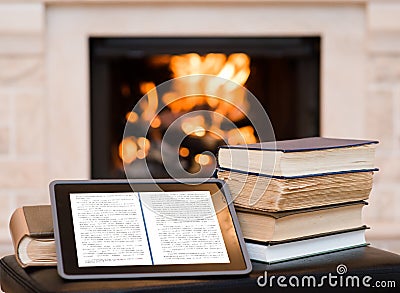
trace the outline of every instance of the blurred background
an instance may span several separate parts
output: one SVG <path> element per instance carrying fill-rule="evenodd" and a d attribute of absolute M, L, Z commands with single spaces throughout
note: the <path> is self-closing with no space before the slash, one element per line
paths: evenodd
<path fill-rule="evenodd" d="M 179 148 L 179 160 L 187 171 L 212 170 L 215 163 L 213 154 L 222 143 L 244 143 L 236 137 L 244 137 L 246 143 L 256 142 L 259 137 L 243 113 L 234 109 L 232 103 L 252 112 L 244 97 L 226 103 L 202 96 L 180 100 L 169 105 L 174 91 L 157 96 L 157 92 L 150 93 L 140 107 L 140 115 L 130 112 L 142 96 L 164 81 L 190 74 L 213 74 L 233 81 L 248 88 L 258 99 L 270 117 L 277 140 L 314 136 L 369 139 L 380 140 L 376 155 L 376 166 L 381 170 L 375 174 L 373 191 L 364 213 L 365 222 L 371 227 L 366 236 L 374 246 L 400 253 L 400 113 L 400 1 L 336 0 L 235 1 L 213 0 L 194 1 L 77 0 L 69 1 L 57 0 L 27 1 L 0 1 L 0 256 L 13 253 L 8 228 L 9 217 L 15 208 L 25 205 L 49 204 L 48 183 L 55 179 L 120 178 L 125 176 L 123 164 L 129 164 L 129 177 L 144 178 L 141 168 L 146 159 L 154 177 L 168 177 L 160 161 L 160 137 L 175 119 L 196 110 L 208 110 L 219 114 L 209 117 L 210 123 L 200 117 L 188 115 L 177 127 L 176 132 L 190 133 Z M 150 132 L 123 137 L 124 127 L 137 127 L 142 122 L 150 123 Z M 229 129 L 217 116 L 226 116 L 235 124 L 236 130 Z M 150 121 L 161 104 L 168 105 L 160 114 Z M 204 130 L 211 126 L 215 135 Z"/>

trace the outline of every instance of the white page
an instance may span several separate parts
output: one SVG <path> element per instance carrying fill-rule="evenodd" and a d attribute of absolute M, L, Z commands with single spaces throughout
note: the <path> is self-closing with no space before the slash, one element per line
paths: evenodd
<path fill-rule="evenodd" d="M 228 263 L 230 262 L 209 191 L 187 191 L 183 192 L 140 192 L 139 194 L 145 218 L 154 264 L 189 264 L 212 263 Z"/>
<path fill-rule="evenodd" d="M 150 253 L 140 204 L 137 193 L 129 192 L 131 193 L 75 193 L 70 195 L 78 262 L 79 267 L 108 266 L 139 265 L 152 265 L 152 262 Z"/>

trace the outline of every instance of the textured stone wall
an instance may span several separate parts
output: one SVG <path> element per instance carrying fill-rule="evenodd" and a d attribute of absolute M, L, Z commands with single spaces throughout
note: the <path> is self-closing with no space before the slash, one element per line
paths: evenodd
<path fill-rule="evenodd" d="M 26 3 L 17 4 L 1 2 L 0 7 L 0 251 L 11 251 L 8 224 L 12 211 L 20 205 L 48 202 L 46 162 L 46 153 L 45 70 L 44 35 L 44 5 L 39 3 L 34 4 Z"/>
<path fill-rule="evenodd" d="M 369 233 L 372 239 L 379 238 L 395 238 L 400 239 L 400 215 L 399 211 L 400 205 L 400 20 L 400 1 L 373 1 L 367 6 L 368 28 L 367 26 L 368 38 L 367 48 L 368 52 L 367 65 L 368 70 L 366 92 L 366 133 L 367 137 L 378 139 L 380 144 L 377 150 L 376 164 L 380 171 L 375 175 L 374 186 L 370 201 L 370 206 L 366 209 L 365 218 L 370 225 L 374 225 Z"/>

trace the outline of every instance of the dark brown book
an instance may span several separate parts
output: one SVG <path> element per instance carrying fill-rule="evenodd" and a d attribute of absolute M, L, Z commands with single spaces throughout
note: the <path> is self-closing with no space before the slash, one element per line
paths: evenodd
<path fill-rule="evenodd" d="M 57 264 L 53 225 L 51 211 L 51 207 L 48 205 L 40 205 L 36 206 L 25 206 L 15 210 L 11 217 L 9 226 L 17 261 L 22 267 L 33 266 L 53 266 Z"/>
<path fill-rule="evenodd" d="M 356 170 L 367 170 L 374 169 L 374 161 L 375 147 L 378 141 L 366 140 L 342 139 L 318 137 L 306 138 L 291 140 L 267 142 L 245 145 L 229 145 L 220 147 L 218 153 L 218 163 L 221 168 L 246 172 L 259 173 L 275 176 L 281 176 L 288 177 Z"/>
<path fill-rule="evenodd" d="M 280 241 L 318 234 L 350 229 L 362 226 L 362 209 L 367 203 L 363 201 L 310 208 L 298 210 L 282 212 L 266 212 L 243 208 L 239 207 L 235 207 L 237 215 L 244 238 L 263 242 L 276 241 Z"/>

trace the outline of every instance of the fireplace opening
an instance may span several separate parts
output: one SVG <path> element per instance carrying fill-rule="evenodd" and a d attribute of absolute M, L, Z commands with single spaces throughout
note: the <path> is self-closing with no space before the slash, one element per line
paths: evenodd
<path fill-rule="evenodd" d="M 216 75 L 229 79 L 247 88 L 260 102 L 270 118 L 277 140 L 289 139 L 319 135 L 320 77 L 320 37 L 264 37 L 212 38 L 206 37 L 186 38 L 105 38 L 91 37 L 89 41 L 90 55 L 91 163 L 91 178 L 143 178 L 147 176 L 140 171 L 146 159 L 153 178 L 163 178 L 168 177 L 155 147 L 156 143 L 168 127 L 172 119 L 196 109 L 205 109 L 221 113 L 233 121 L 246 143 L 258 142 L 257 134 L 243 113 L 232 108 L 232 104 L 219 103 L 207 97 L 196 97 L 169 104 L 163 113 L 152 120 L 149 133 L 130 137 L 123 137 L 125 124 L 137 125 L 139 119 L 145 119 L 146 111 L 151 113 L 151 103 L 168 102 L 168 94 L 161 97 L 148 94 L 147 111 L 143 107 L 142 117 L 130 112 L 142 97 L 156 86 L 172 78 L 201 73 Z M 189 133 L 180 146 L 179 151 L 179 159 L 186 170 L 191 173 L 195 173 L 202 167 L 213 167 L 212 156 L 207 156 L 207 151 L 215 154 L 219 145 L 226 143 L 211 133 L 205 132 L 202 126 L 205 122 L 199 117 L 190 117 L 181 126 L 181 131 Z M 235 139 L 235 133 L 225 129 L 220 122 L 213 121 L 212 127 L 216 127 L 226 139 L 231 138 L 230 143 L 244 143 Z M 132 173 L 125 174 L 123 162 L 132 166 Z M 244 98 L 234 103 L 247 103 Z M 203 176 L 209 176 L 209 172 L 205 172 Z"/>

